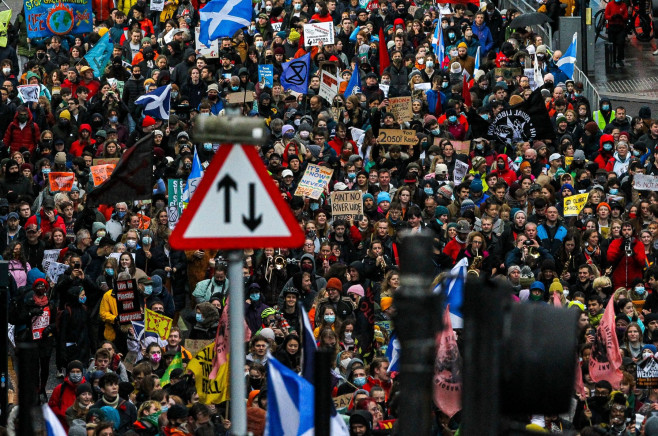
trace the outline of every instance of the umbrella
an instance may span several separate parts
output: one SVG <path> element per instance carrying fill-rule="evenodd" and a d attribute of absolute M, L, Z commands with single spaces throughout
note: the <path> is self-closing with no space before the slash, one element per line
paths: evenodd
<path fill-rule="evenodd" d="M 523 14 L 517 17 L 510 23 L 509 27 L 514 28 L 523 28 L 528 26 L 537 25 L 541 25 L 552 21 L 546 14 L 537 12 Z"/>

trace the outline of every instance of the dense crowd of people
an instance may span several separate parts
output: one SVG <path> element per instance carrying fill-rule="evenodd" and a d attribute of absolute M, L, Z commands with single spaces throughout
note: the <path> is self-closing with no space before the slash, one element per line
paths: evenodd
<path fill-rule="evenodd" d="M 94 2 L 94 33 L 29 39 L 23 10 L 9 29 L 9 45 L 0 49 L 0 254 L 9 262 L 12 341 L 37 343 L 34 400 L 47 403 L 70 435 L 223 435 L 231 432 L 228 404 L 203 404 L 186 365 L 196 357 L 184 346 L 187 340 L 214 340 L 231 288 L 223 252 L 205 249 L 180 251 L 170 247 L 171 220 L 169 180 L 188 182 L 196 154 L 205 169 L 220 145 L 195 142 L 192 133 L 197 117 L 245 116 L 262 118 L 269 129 L 258 153 L 306 235 L 302 247 L 244 250 L 245 321 L 252 338 L 245 344 L 247 392 L 231 401 L 246 401 L 249 431 L 262 436 L 266 420 L 268 359 L 272 356 L 294 371 L 301 371 L 301 310 L 307 312 L 319 348 L 333 352 L 332 390 L 352 435 L 394 434 L 400 393 L 389 359 L 400 279 L 398 239 L 402 230 L 433 233 L 433 274 L 439 280 L 466 257 L 469 274 L 494 277 L 510 289 L 510 297 L 522 304 L 553 304 L 555 292 L 569 310 L 578 310 L 581 369 L 590 397 L 575 396 L 571 415 L 528 417 L 529 430 L 557 433 L 575 428 L 582 434 L 634 434 L 635 417 L 658 409 L 657 390 L 636 388 L 635 364 L 656 353 L 658 316 L 658 193 L 634 188 L 637 175 L 658 175 L 658 123 L 647 106 L 634 115 L 609 100 L 590 102 L 583 95 L 583 84 L 572 80 L 556 66 L 561 54 L 529 29 L 508 27 L 518 10 L 499 11 L 494 3 L 413 5 L 405 1 L 372 0 L 366 9 L 357 0 L 263 1 L 255 4 L 251 25 L 219 40 L 216 55 L 203 56 L 194 44 L 203 0 L 166 0 L 163 11 L 151 11 L 143 1 Z M 86 199 L 96 189 L 90 167 L 119 157 L 142 139 L 152 140 L 152 196 L 100 205 Z M 625 358 L 622 386 L 590 379 L 587 365 L 597 327 L 609 299 L 615 299 L 617 331 Z M 135 280 L 141 307 L 174 319 L 167 339 L 142 334 L 119 320 L 116 282 Z M 526 110 L 528 101 L 538 96 L 545 103 L 543 136 L 517 131 L 506 140 L 486 132 L 511 109 Z M 292 94 L 280 81 L 286 61 L 311 53 L 307 92 Z M 294 194 L 309 163 L 334 170 L 330 182 L 318 200 Z M 167 120 L 145 114 L 136 99 L 164 85 L 171 85 L 171 110 Z M 363 214 L 332 217 L 331 191 L 361 191 Z M 113 46 L 112 56 L 99 78 L 83 56 L 108 32 Z M 304 23 L 334 22 L 334 44 L 304 45 Z M 460 413 L 450 417 L 434 404 L 435 435 L 454 435 L 460 426 Z M 329 101 L 319 95 L 322 69 L 340 73 L 340 91 Z M 401 129 L 415 132 L 414 145 L 380 144 L 381 129 Z M 49 173 L 72 172 L 74 181 L 65 192 L 49 181 Z M 389 98 L 410 97 L 411 114 L 392 113 Z M 19 85 L 39 85 L 39 100 L 25 102 Z M 357 68 L 362 82 L 351 96 L 343 92 Z M 10 410 L 7 434 L 17 434 L 18 406 Z M 226 100 L 228 93 L 245 92 L 254 96 L 237 105 Z M 271 84 L 259 77 L 259 65 L 273 65 Z M 437 58 L 435 29 L 442 33 L 445 58 Z M 587 196 L 575 210 L 564 199 L 582 194 Z M 655 435 L 658 419 L 648 419 L 644 435 Z M 52 262 L 67 266 L 55 276 L 47 266 Z M 167 369 L 179 354 L 184 368 Z M 58 374 L 49 372 L 53 360 Z"/>

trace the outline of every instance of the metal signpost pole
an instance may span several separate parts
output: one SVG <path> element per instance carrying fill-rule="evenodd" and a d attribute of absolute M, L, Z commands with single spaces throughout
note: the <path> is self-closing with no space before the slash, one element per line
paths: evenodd
<path fill-rule="evenodd" d="M 233 400 L 230 406 L 231 434 L 238 436 L 247 436 L 246 403 L 241 400 L 245 397 L 246 387 L 245 380 L 243 376 L 245 363 L 244 346 L 245 337 L 243 324 L 244 316 L 244 287 L 242 274 L 243 254 L 241 250 L 230 250 L 228 257 L 228 277 L 230 284 L 229 325 L 230 329 L 230 396 Z"/>

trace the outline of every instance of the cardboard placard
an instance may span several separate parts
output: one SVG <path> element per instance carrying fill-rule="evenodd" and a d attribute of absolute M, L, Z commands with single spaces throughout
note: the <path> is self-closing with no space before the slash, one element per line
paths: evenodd
<path fill-rule="evenodd" d="M 34 102 L 38 102 L 40 91 L 39 85 L 22 85 L 17 87 L 17 89 L 22 101 L 25 103 Z"/>
<path fill-rule="evenodd" d="M 189 351 L 192 356 L 196 355 L 199 351 L 207 346 L 213 342 L 213 340 L 193 339 L 186 339 L 184 342 L 184 348 Z"/>
<path fill-rule="evenodd" d="M 100 185 L 108 179 L 116 166 L 115 164 L 105 164 L 101 165 L 90 166 L 90 169 L 93 180 L 93 183 L 95 187 Z"/>
<path fill-rule="evenodd" d="M 133 321 L 141 321 L 143 318 L 140 307 L 139 300 L 139 293 L 136 280 L 132 278 L 131 280 L 119 281 L 116 282 L 115 289 L 117 303 L 119 322 L 122 325 L 129 325 Z"/>
<path fill-rule="evenodd" d="M 196 53 L 203 56 L 207 58 L 219 58 L 219 39 L 211 40 L 211 46 L 207 46 L 200 42 L 199 38 L 200 32 L 200 27 L 196 27 L 194 32 L 195 38 L 195 45 Z"/>
<path fill-rule="evenodd" d="M 332 398 L 332 400 L 336 409 L 336 410 L 347 409 L 351 400 L 352 396 L 353 395 L 349 393 L 336 397 Z"/>
<path fill-rule="evenodd" d="M 637 387 L 641 389 L 645 389 L 652 388 L 650 389 L 658 388 L 658 361 L 653 357 L 649 357 L 638 363 L 636 375 L 637 375 Z"/>
<path fill-rule="evenodd" d="M 386 145 L 396 144 L 401 145 L 416 145 L 418 141 L 415 130 L 386 129 L 380 129 L 378 140 L 377 138 L 379 144 Z"/>
<path fill-rule="evenodd" d="M 117 165 L 120 159 L 121 158 L 95 158 L 97 159 L 93 159 L 92 163 L 94 166 L 101 165 L 108 165 L 112 164 Z"/>
<path fill-rule="evenodd" d="M 412 99 L 409 95 L 405 97 L 395 97 L 389 98 L 389 105 L 387 108 L 387 112 L 392 113 L 396 122 L 400 120 L 405 121 L 411 120 L 413 116 L 412 107 Z"/>
<path fill-rule="evenodd" d="M 232 104 L 236 104 L 249 103 L 254 101 L 253 91 L 245 91 L 243 92 L 235 92 L 229 93 L 226 97 L 227 103 Z"/>
<path fill-rule="evenodd" d="M 357 215 L 364 215 L 363 206 L 362 193 L 359 189 L 355 191 L 335 191 L 331 193 L 331 198 L 332 216 L 335 220 L 338 217 L 348 220 L 351 218 L 355 219 Z"/>
<path fill-rule="evenodd" d="M 303 30 L 304 32 L 304 41 L 307 46 L 318 46 L 320 41 L 324 44 L 334 44 L 334 39 L 335 35 L 334 30 L 334 24 L 331 22 L 321 22 L 308 24 L 304 24 Z"/>
<path fill-rule="evenodd" d="M 334 170 L 316 165 L 312 164 L 309 164 L 306 169 L 304 174 L 297 187 L 294 194 L 296 196 L 306 196 L 312 199 L 318 199 L 324 191 L 332 177 Z"/>
<path fill-rule="evenodd" d="M 495 68 L 494 75 L 503 77 L 505 81 L 512 80 L 516 77 L 523 75 L 523 68 L 514 68 L 506 67 L 504 68 Z"/>
<path fill-rule="evenodd" d="M 461 184 L 464 178 L 467 173 L 469 168 L 468 164 L 461 161 L 457 159 L 455 162 L 455 166 L 453 172 L 453 178 L 455 185 Z"/>
<path fill-rule="evenodd" d="M 633 186 L 635 190 L 643 190 L 658 191 L 658 176 L 649 175 L 643 174 L 635 174 L 633 178 L 634 184 Z"/>
<path fill-rule="evenodd" d="M 157 333 L 161 339 L 165 340 L 168 338 L 172 325 L 173 320 L 170 318 L 146 308 L 144 315 L 144 323 L 146 332 L 150 332 Z"/>
<path fill-rule="evenodd" d="M 450 140 L 450 141 L 454 148 L 455 152 L 455 153 L 459 153 L 468 155 L 470 151 L 470 140 L 464 141 Z"/>
<path fill-rule="evenodd" d="M 72 188 L 75 178 L 75 174 L 72 172 L 50 172 L 48 175 L 50 190 L 53 192 L 63 191 L 66 192 L 70 192 Z"/>
<path fill-rule="evenodd" d="M 323 70 L 321 74 L 320 81 L 319 95 L 327 101 L 327 102 L 331 103 L 336 95 L 338 94 L 338 79 L 336 76 L 325 70 Z"/>
<path fill-rule="evenodd" d="M 577 216 L 584 207 L 588 199 L 589 193 L 584 193 L 571 196 L 564 198 L 564 216 Z"/>

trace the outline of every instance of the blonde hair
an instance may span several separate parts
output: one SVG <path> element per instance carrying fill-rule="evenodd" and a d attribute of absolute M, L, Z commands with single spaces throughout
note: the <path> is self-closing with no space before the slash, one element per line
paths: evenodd
<path fill-rule="evenodd" d="M 612 284 L 610 278 L 606 276 L 601 276 L 596 278 L 595 278 L 592 285 L 593 289 L 598 291 L 601 288 L 605 287 L 612 286 Z"/>
<path fill-rule="evenodd" d="M 139 407 L 138 412 L 138 418 L 142 418 L 144 415 L 144 411 L 149 410 L 153 405 L 158 411 L 161 410 L 161 406 L 159 402 L 154 400 L 147 400 Z"/>

